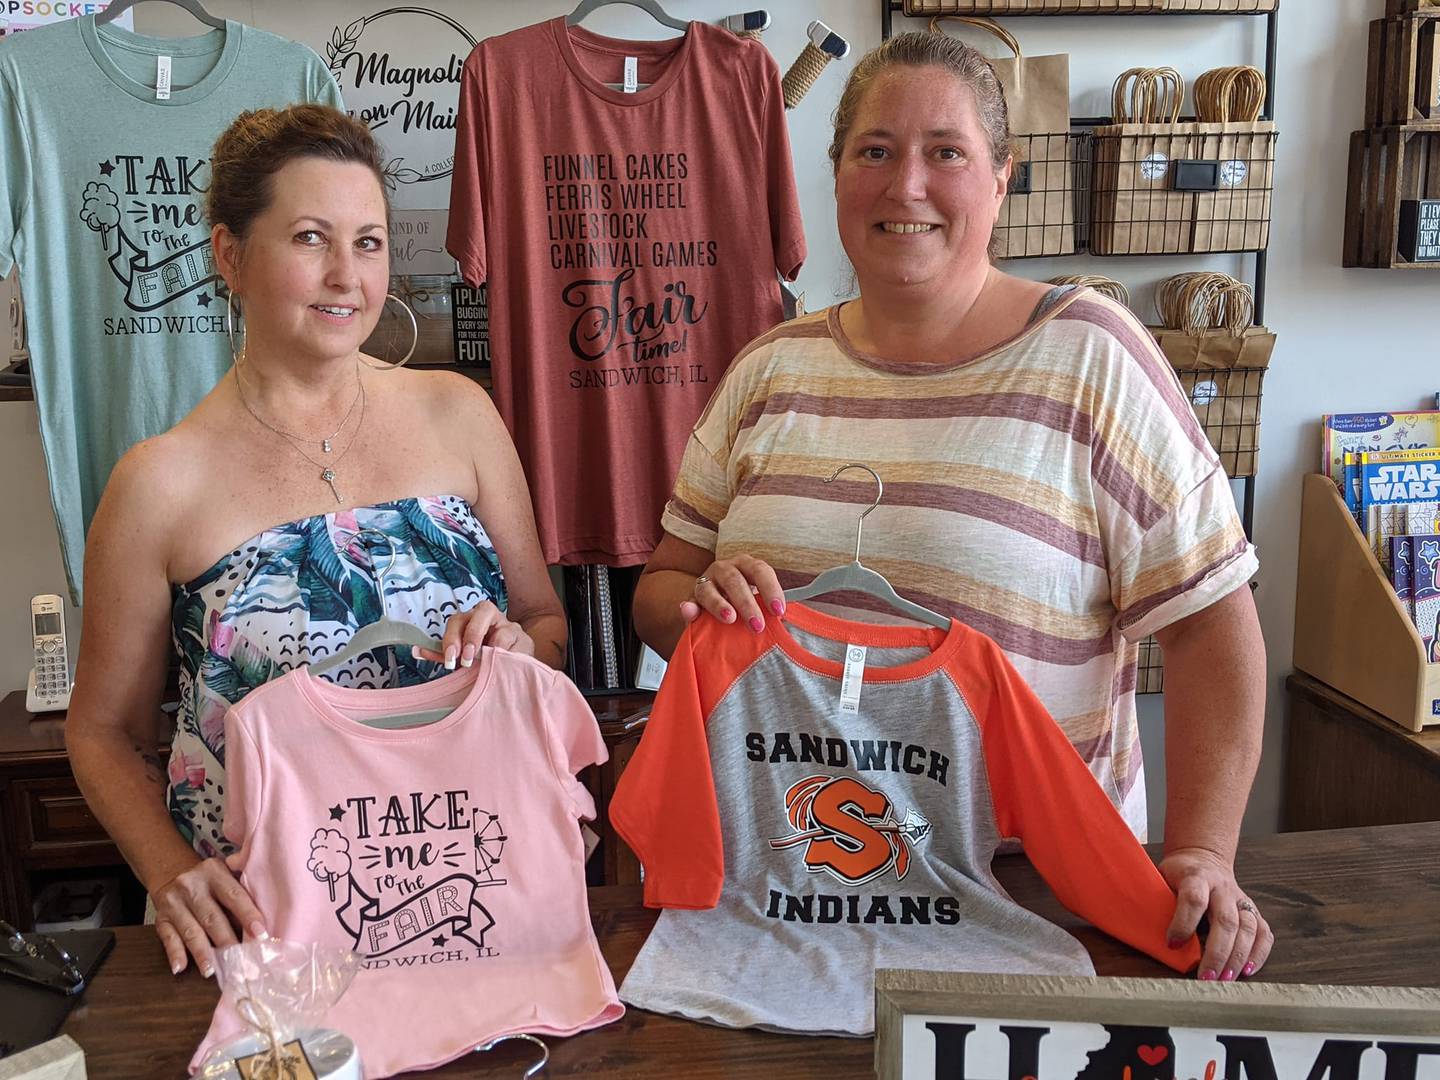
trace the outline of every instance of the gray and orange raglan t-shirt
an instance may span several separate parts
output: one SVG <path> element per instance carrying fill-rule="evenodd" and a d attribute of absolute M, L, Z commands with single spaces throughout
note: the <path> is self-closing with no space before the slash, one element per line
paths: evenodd
<path fill-rule="evenodd" d="M 1182 972 L 1199 962 L 1195 938 L 1174 949 L 1166 942 L 1175 896 L 1069 742 L 993 641 L 955 621 L 947 631 L 852 622 L 794 605 L 759 633 L 706 618 L 693 623 L 676 648 L 645 733 L 610 805 L 610 821 L 643 862 L 645 903 L 665 909 L 620 989 L 621 999 L 641 1008 L 724 1024 L 817 1034 L 867 1034 L 873 1030 L 873 971 L 880 968 L 1093 975 L 1087 952 L 1071 935 L 1015 903 L 992 874 L 991 860 L 1003 838 L 1016 838 L 1063 905 L 1107 933 Z M 858 694 L 841 695 L 847 666 L 854 691 L 856 652 L 860 655 Z"/>
<path fill-rule="evenodd" d="M 750 344 L 732 364 L 690 438 L 663 521 L 664 531 L 724 559 L 747 553 L 772 565 L 785 589 L 852 559 L 856 514 L 875 499 L 874 481 L 860 471 L 824 481 L 846 462 L 864 462 L 884 481 L 884 500 L 866 520 L 864 557 L 902 596 L 980 631 L 997 643 L 1063 730 L 1138 837 L 1146 838 L 1147 809 L 1135 696 L 1139 642 L 1245 585 L 1257 568 L 1226 476 L 1173 371 L 1144 327 L 1122 305 L 1084 288 L 1064 296 L 1017 336 L 974 358 L 919 357 L 905 364 L 866 354 L 847 338 L 837 307 L 779 325 Z M 816 603 L 826 613 L 873 621 L 877 602 L 858 593 L 835 593 Z"/>

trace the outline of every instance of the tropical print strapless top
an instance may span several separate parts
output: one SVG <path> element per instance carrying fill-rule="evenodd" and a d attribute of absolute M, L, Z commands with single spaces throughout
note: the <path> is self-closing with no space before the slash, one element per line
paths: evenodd
<path fill-rule="evenodd" d="M 169 766 L 168 806 L 179 830 L 203 857 L 232 851 L 223 835 L 224 775 L 224 717 L 227 709 L 254 688 L 298 666 L 324 658 L 341 648 L 359 627 L 389 615 L 439 637 L 449 616 L 489 599 L 503 611 L 508 604 L 499 559 L 482 525 L 462 497 L 443 496 L 406 499 L 311 517 L 268 529 L 232 550 L 196 579 L 173 589 L 172 638 L 180 659 L 180 704 Z M 338 684 L 362 689 L 409 686 L 445 673 L 442 665 L 413 659 L 406 648 L 361 654 L 325 676 Z"/>

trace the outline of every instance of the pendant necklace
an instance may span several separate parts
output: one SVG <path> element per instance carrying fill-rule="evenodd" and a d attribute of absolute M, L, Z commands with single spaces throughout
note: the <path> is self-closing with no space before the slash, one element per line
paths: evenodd
<path fill-rule="evenodd" d="M 349 409 L 335 431 L 330 436 L 320 440 L 322 453 L 328 455 L 332 453 L 333 441 L 345 427 L 358 404 L 360 409 L 360 415 L 353 435 L 344 448 L 331 460 L 324 461 L 315 459 L 305 448 L 315 442 L 314 438 L 301 436 L 281 429 L 264 420 L 253 408 L 246 397 L 238 360 L 234 367 L 237 389 L 242 404 L 254 419 L 265 428 L 286 439 L 300 455 L 320 470 L 319 478 L 329 485 L 337 504 L 343 504 L 343 498 L 336 485 L 335 466 L 341 462 L 355 442 L 364 419 L 366 398 L 357 361 L 357 391 Z"/>

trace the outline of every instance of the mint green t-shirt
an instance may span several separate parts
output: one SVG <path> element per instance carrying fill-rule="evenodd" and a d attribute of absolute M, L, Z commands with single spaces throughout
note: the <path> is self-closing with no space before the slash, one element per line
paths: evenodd
<path fill-rule="evenodd" d="M 224 29 L 185 39 L 152 38 L 95 23 L 93 15 L 27 31 L 0 42 L 0 276 L 20 264 L 34 382 L 50 490 L 72 594 L 79 603 L 85 533 L 112 467 L 130 445 L 171 428 L 209 391 L 232 362 L 203 205 L 214 140 L 243 110 L 308 102 L 341 105 L 335 81 L 316 53 L 304 46 L 227 19 Z M 156 81 L 162 58 L 169 58 L 171 86 L 169 100 L 157 100 Z"/>

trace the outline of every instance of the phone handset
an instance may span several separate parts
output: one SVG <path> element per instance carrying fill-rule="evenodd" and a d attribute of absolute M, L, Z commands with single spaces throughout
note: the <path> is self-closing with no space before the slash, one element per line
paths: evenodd
<path fill-rule="evenodd" d="M 31 601 L 32 636 L 34 651 L 34 662 L 27 685 L 26 708 L 31 714 L 68 709 L 71 681 L 64 624 L 63 601 L 57 594 L 35 595 Z"/>

